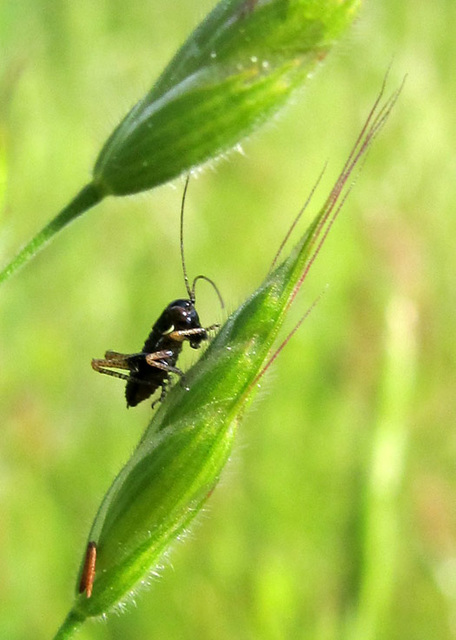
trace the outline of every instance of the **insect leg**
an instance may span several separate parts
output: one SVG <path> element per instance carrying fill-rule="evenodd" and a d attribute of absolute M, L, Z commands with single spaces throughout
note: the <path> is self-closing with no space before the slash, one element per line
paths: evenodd
<path fill-rule="evenodd" d="M 114 351 L 109 350 L 105 352 L 105 354 L 104 358 L 107 360 L 125 360 L 128 356 L 129 358 L 129 354 L 124 354 Z"/>
<path fill-rule="evenodd" d="M 153 361 L 171 357 L 174 353 L 170 350 L 161 350 L 159 351 L 155 351 L 151 353 L 145 354 L 144 353 L 141 355 L 145 355 L 145 358 L 148 363 L 152 366 L 156 366 L 157 365 L 153 365 L 151 361 Z"/>
<path fill-rule="evenodd" d="M 220 328 L 220 324 L 218 323 L 216 323 L 207 327 L 205 327 L 205 331 L 207 331 L 207 332 L 216 330 Z"/>
<path fill-rule="evenodd" d="M 196 335 L 205 335 L 209 331 L 215 330 L 221 326 L 219 324 L 215 324 L 208 327 L 198 327 L 190 329 L 184 330 L 177 330 L 170 333 L 169 336 L 172 339 L 180 342 L 184 340 L 189 337 Z"/>
<path fill-rule="evenodd" d="M 163 401 L 168 391 L 167 386 L 169 382 L 170 381 L 166 378 L 162 381 L 161 387 L 160 396 L 152 402 L 151 407 L 154 410 L 155 406 Z"/>
<path fill-rule="evenodd" d="M 92 367 L 95 371 L 123 380 L 137 383 L 141 385 L 150 386 L 154 384 L 149 381 L 138 378 L 133 375 L 116 371 L 106 367 L 113 367 L 129 369 L 129 368 L 125 363 L 123 366 L 117 362 L 114 362 L 110 360 L 100 360 L 92 359 Z M 162 363 L 154 363 L 148 362 L 151 366 L 182 375 L 184 374 L 178 369 Z M 169 355 L 169 352 L 165 351 L 164 353 Z M 156 354 L 147 354 L 151 356 Z M 146 360 L 147 362 L 147 355 Z"/>
<path fill-rule="evenodd" d="M 106 368 L 105 368 L 98 363 L 104 363 L 103 359 L 100 361 L 92 360 L 92 367 L 94 370 L 103 374 L 109 375 L 113 377 L 128 381 L 128 380 L 132 379 L 129 374 L 123 373 Z M 119 365 L 114 365 L 117 366 Z"/>
<path fill-rule="evenodd" d="M 127 359 L 131 357 L 129 354 L 123 354 L 116 352 L 110 351 L 106 351 L 104 359 L 92 359 L 92 368 L 97 371 L 104 373 L 107 373 L 104 367 L 125 369 L 129 370 L 131 367 Z M 112 372 L 111 375 L 115 375 Z"/>
<path fill-rule="evenodd" d="M 173 353 L 169 351 L 159 351 L 151 353 L 145 355 L 145 359 L 147 363 L 151 366 L 162 370 L 170 373 L 174 373 L 182 377 L 185 374 L 178 368 L 161 361 L 164 357 L 168 357 Z"/>

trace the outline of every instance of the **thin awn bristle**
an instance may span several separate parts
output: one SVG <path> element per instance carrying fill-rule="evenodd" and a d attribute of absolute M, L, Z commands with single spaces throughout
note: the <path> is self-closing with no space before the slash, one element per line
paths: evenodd
<path fill-rule="evenodd" d="M 365 156 L 374 139 L 386 122 L 399 96 L 405 82 L 405 78 L 396 92 L 394 92 L 376 114 L 378 106 L 383 95 L 387 76 L 386 75 L 378 96 L 339 176 L 323 208 L 324 213 L 315 230 L 310 244 L 310 248 L 316 245 L 307 263 L 290 299 L 288 306 L 292 303 L 327 237 L 330 230 L 356 181 L 355 176 L 348 186 L 346 192 L 342 195 L 343 190 L 356 167 Z"/>

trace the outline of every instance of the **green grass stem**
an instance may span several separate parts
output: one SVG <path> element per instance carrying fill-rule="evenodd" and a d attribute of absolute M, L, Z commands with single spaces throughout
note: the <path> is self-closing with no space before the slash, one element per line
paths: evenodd
<path fill-rule="evenodd" d="M 84 187 L 68 205 L 37 234 L 27 243 L 17 255 L 0 273 L 0 284 L 8 279 L 40 251 L 52 238 L 56 234 L 79 216 L 102 200 L 104 196 L 101 192 L 94 184 L 90 183 Z"/>
<path fill-rule="evenodd" d="M 70 611 L 66 618 L 57 632 L 54 637 L 54 640 L 66 640 L 72 637 L 77 630 L 81 627 L 84 621 L 84 617 L 79 616 L 75 611 Z"/>

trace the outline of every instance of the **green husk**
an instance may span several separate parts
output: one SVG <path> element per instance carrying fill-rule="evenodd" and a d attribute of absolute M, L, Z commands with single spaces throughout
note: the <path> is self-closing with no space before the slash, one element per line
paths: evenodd
<path fill-rule="evenodd" d="M 219 3 L 189 38 L 168 66 L 153 88 L 131 111 L 109 138 L 95 165 L 94 180 L 103 192 L 119 195 L 128 194 L 151 188 L 230 148 L 279 108 L 294 90 L 303 83 L 312 69 L 325 55 L 350 22 L 360 4 L 360 0 L 335 1 L 283 0 L 256 1 L 237 0 Z"/>
<path fill-rule="evenodd" d="M 318 62 L 322 60 L 353 19 L 362 0 L 222 0 L 190 36 L 166 68 L 150 92 L 134 107 L 113 132 L 103 147 L 95 164 L 92 181 L 48 224 L 33 238 L 0 274 L 0 283 L 8 278 L 32 257 L 60 230 L 108 195 L 126 195 L 153 188 L 230 149 L 279 109 L 296 89 L 303 84 Z"/>

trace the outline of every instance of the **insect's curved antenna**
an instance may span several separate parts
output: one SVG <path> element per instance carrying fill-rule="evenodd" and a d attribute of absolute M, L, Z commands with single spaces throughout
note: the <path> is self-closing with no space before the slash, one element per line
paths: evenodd
<path fill-rule="evenodd" d="M 193 285 L 193 289 L 190 288 L 189 280 L 186 268 L 184 252 L 183 229 L 184 212 L 186 195 L 190 178 L 190 174 L 188 174 L 186 180 L 183 193 L 181 205 L 180 220 L 180 244 L 181 260 L 182 266 L 185 285 L 189 298 L 194 303 L 194 282 Z"/>
<path fill-rule="evenodd" d="M 190 287 L 188 275 L 186 267 L 184 249 L 183 228 L 184 212 L 186 195 L 190 178 L 190 174 L 188 174 L 186 180 L 182 197 L 180 217 L 180 245 L 181 259 L 185 285 L 190 300 L 194 305 L 195 301 L 195 292 L 196 282 L 201 279 L 205 280 L 211 284 L 216 292 L 221 304 L 222 310 L 224 307 L 224 302 L 220 292 L 214 281 L 205 275 L 199 275 L 194 279 L 191 287 Z"/>
<path fill-rule="evenodd" d="M 222 309 L 224 309 L 224 302 L 221 294 L 217 286 L 213 280 L 208 277 L 204 275 L 198 275 L 193 281 L 192 286 L 190 299 L 194 304 L 195 300 L 195 292 L 196 282 L 199 280 L 204 280 L 211 284 L 215 291 L 219 299 Z"/>

